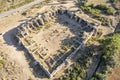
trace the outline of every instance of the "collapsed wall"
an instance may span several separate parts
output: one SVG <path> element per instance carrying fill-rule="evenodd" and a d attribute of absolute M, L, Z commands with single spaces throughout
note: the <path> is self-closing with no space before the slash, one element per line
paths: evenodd
<path fill-rule="evenodd" d="M 86 21 L 80 18 L 80 17 L 73 13 L 68 10 L 60 9 L 55 10 L 53 11 L 54 10 L 41 14 L 39 14 L 33 18 L 19 25 L 17 29 L 18 29 L 18 31 L 16 35 L 16 36 L 19 40 L 19 44 L 21 45 L 22 44 L 30 55 L 31 55 L 36 62 L 36 63 L 40 65 L 41 69 L 42 68 L 49 78 L 53 77 L 62 67 L 64 65 L 66 64 L 64 63 L 69 63 L 69 59 L 80 49 L 82 49 L 87 40 L 91 37 L 94 32 L 94 30 L 93 26 Z M 78 23 L 81 27 L 81 29 L 83 29 L 88 28 L 88 29 L 90 33 L 89 37 L 84 39 L 79 47 L 67 57 L 65 61 L 61 64 L 51 73 L 40 63 L 42 62 L 37 61 L 37 60 L 33 54 L 34 53 L 30 51 L 29 48 L 29 47 L 35 43 L 36 42 L 28 42 L 28 45 L 25 45 L 23 41 L 22 43 L 22 39 L 26 37 L 28 34 L 29 36 L 29 30 L 34 29 L 37 27 L 42 27 L 42 24 L 43 26 L 46 22 L 50 22 L 48 21 L 54 17 L 57 17 L 59 15 L 63 15 L 63 14 L 69 17 L 69 19 L 71 19 Z"/>

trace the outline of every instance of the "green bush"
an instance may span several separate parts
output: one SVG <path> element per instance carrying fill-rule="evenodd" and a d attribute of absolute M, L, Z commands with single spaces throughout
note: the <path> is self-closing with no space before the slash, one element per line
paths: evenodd
<path fill-rule="evenodd" d="M 80 7 L 84 12 L 88 14 L 92 17 L 100 21 L 101 21 L 103 26 L 110 26 L 110 19 L 106 18 L 107 17 L 102 17 L 101 14 L 102 10 L 105 14 L 109 15 L 113 15 L 114 13 L 114 9 L 110 7 L 110 8 L 107 6 L 103 5 L 99 5 L 95 6 L 92 4 L 93 5 L 85 6 L 80 6 Z"/>
<path fill-rule="evenodd" d="M 1 59 L 0 62 L 0 67 L 2 67 L 5 63 L 5 61 Z"/>
<path fill-rule="evenodd" d="M 80 74 L 81 79 L 82 78 L 85 78 L 86 76 L 86 71 L 84 70 L 82 70 Z"/>
<path fill-rule="evenodd" d="M 95 8 L 100 10 L 104 12 L 105 14 L 109 15 L 113 15 L 115 11 L 112 7 L 109 7 L 105 5 L 99 5 L 95 6 Z"/>
<path fill-rule="evenodd" d="M 95 8 L 101 10 L 107 10 L 109 8 L 105 5 L 96 5 Z"/>
<path fill-rule="evenodd" d="M 101 48 L 103 55 L 101 58 L 101 61 L 99 65 L 98 69 L 94 74 L 92 78 L 89 80 L 106 80 L 107 79 L 106 74 L 110 73 L 112 70 L 112 68 L 116 67 L 117 64 L 116 63 L 120 62 L 118 60 L 120 53 L 119 55 L 120 47 L 120 41 L 119 43 L 120 39 L 120 34 L 118 33 L 116 33 L 108 37 L 106 37 L 106 38 L 99 41 L 101 45 L 102 49 Z"/>
<path fill-rule="evenodd" d="M 98 14 L 99 15 L 101 11 L 97 9 L 94 9 L 89 6 L 83 6 L 85 7 L 81 6 L 80 8 L 85 11 L 85 12 L 90 13 L 94 15 L 94 14 Z"/>
<path fill-rule="evenodd" d="M 116 1 L 114 0 L 108 0 L 112 3 L 114 3 Z"/>
<path fill-rule="evenodd" d="M 96 72 L 90 80 L 106 80 L 106 79 L 105 75 L 104 75 L 100 73 Z"/>
<path fill-rule="evenodd" d="M 110 9 L 109 7 L 106 11 L 105 10 L 106 14 L 111 15 L 113 15 L 115 11 L 114 10 L 114 9 L 110 7 Z"/>

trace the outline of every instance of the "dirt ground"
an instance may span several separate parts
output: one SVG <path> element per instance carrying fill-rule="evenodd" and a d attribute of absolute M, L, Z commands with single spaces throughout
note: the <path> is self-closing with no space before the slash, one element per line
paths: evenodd
<path fill-rule="evenodd" d="M 15 44 L 13 39 L 12 41 L 12 39 L 15 31 L 16 26 L 20 24 L 18 23 L 22 23 L 22 21 L 26 20 L 26 17 L 30 18 L 29 17 L 34 15 L 39 12 L 41 12 L 48 8 L 50 6 L 56 6 L 61 5 L 65 6 L 69 9 L 74 10 L 79 9 L 75 7 L 74 3 L 75 2 L 71 0 L 66 3 L 68 4 L 60 4 L 56 2 L 52 3 L 50 3 L 47 5 L 39 9 L 39 7 L 37 8 L 35 8 L 27 10 L 27 15 L 25 16 L 21 15 L 21 12 L 17 12 L 7 17 L 0 19 L 0 34 L 3 34 L 1 35 L 0 36 L 0 57 L 2 57 L 5 61 L 6 62 L 4 68 L 0 68 L 0 78 L 11 80 L 11 79 L 18 80 L 28 80 L 29 78 L 33 78 L 35 80 L 54 80 L 54 78 L 56 78 L 60 77 L 61 75 L 62 74 L 65 75 L 62 73 L 61 73 L 62 69 L 60 72 L 60 73 L 55 76 L 55 77 L 51 79 L 49 79 L 45 78 L 41 79 L 37 77 L 33 74 L 33 70 L 34 69 L 30 68 L 29 62 L 26 57 L 25 55 L 26 53 L 24 51 L 20 50 L 18 50 L 14 44 Z M 105 32 L 106 35 L 108 33 L 112 30 L 109 28 L 103 27 L 103 30 L 106 29 Z M 97 1 L 89 0 L 90 1 L 94 3 L 95 2 Z M 84 15 L 82 16 L 86 18 L 86 16 Z M 120 80 L 115 76 L 117 79 L 115 80 Z M 100 1 L 102 0 L 98 0 Z M 47 35 L 47 32 L 46 33 Z"/>
<path fill-rule="evenodd" d="M 14 9 L 15 8 L 23 5 L 31 2 L 31 1 L 35 1 L 33 0 L 26 0 L 28 1 L 24 0 L 0 0 L 0 5 L 1 3 L 0 9 L 0 13 L 7 11 L 11 9 Z"/>
<path fill-rule="evenodd" d="M 113 70 L 112 74 L 109 74 L 108 76 L 108 80 L 120 80 L 120 68 L 117 68 L 113 69 Z"/>
<path fill-rule="evenodd" d="M 1 79 L 5 79 L 6 80 L 6 79 L 11 80 L 11 79 L 18 80 L 29 80 L 27 79 L 32 78 L 36 80 L 42 80 L 36 77 L 36 79 L 34 74 L 33 76 L 33 71 L 31 67 L 30 69 L 29 62 L 25 56 L 25 52 L 17 50 L 17 49 L 14 44 L 14 43 L 15 42 L 10 39 L 13 38 L 13 35 L 15 31 L 14 28 L 20 23 L 25 20 L 26 20 L 26 17 L 29 17 L 36 14 L 36 13 L 41 12 L 47 7 L 52 5 L 54 4 L 50 4 L 46 6 L 45 6 L 40 9 L 38 8 L 40 7 L 36 8 L 32 8 L 30 11 L 29 9 L 26 16 L 21 15 L 22 12 L 17 12 L 12 14 L 12 15 L 5 17 L 1 19 L 0 20 L 0 34 L 3 34 L 1 35 L 0 36 L 0 56 L 3 58 L 4 55 L 4 59 L 6 63 L 5 62 L 5 67 L 0 69 L 0 77 Z M 71 3 L 69 4 L 73 3 L 72 1 L 70 2 L 68 2 L 68 4 Z M 49 80 L 47 79 L 42 79 L 45 80 Z"/>
<path fill-rule="evenodd" d="M 5 63 L 3 67 L 5 68 L 0 68 L 0 80 L 3 79 L 4 80 L 8 80 L 12 79 L 17 80 L 26 80 L 30 78 L 30 77 L 34 78 L 34 76 L 33 76 L 31 71 L 33 71 L 29 68 L 28 61 L 26 59 L 25 55 L 24 57 L 24 52 L 22 51 L 18 51 L 14 48 L 16 47 L 8 46 L 6 45 L 8 44 L 2 44 L 4 45 L 0 45 L 0 56 L 4 61 Z"/>
<path fill-rule="evenodd" d="M 108 4 L 106 5 L 110 5 L 108 2 L 108 0 L 88 0 L 87 5 L 93 4 L 96 5 L 102 4 L 104 5 Z"/>

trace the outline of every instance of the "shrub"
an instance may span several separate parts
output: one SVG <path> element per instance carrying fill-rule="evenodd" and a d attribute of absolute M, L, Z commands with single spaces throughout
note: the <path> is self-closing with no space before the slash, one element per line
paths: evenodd
<path fill-rule="evenodd" d="M 112 3 L 114 3 L 116 1 L 114 0 L 108 0 Z"/>
<path fill-rule="evenodd" d="M 112 7 L 109 7 L 105 5 L 99 5 L 95 6 L 95 8 L 100 10 L 104 12 L 105 14 L 109 15 L 113 15 L 115 11 Z"/>
<path fill-rule="evenodd" d="M 119 15 L 120 15 L 120 10 L 117 10 L 116 14 Z"/>
<path fill-rule="evenodd" d="M 82 78 L 85 78 L 86 76 L 86 71 L 84 70 L 82 70 L 80 74 L 81 79 Z"/>
<path fill-rule="evenodd" d="M 114 9 L 110 7 L 110 9 L 109 7 L 106 11 L 105 10 L 106 14 L 111 15 L 113 15 L 115 11 L 114 10 Z"/>
<path fill-rule="evenodd" d="M 109 8 L 105 5 L 96 5 L 95 8 L 101 10 L 107 10 Z"/>
<path fill-rule="evenodd" d="M 101 11 L 97 9 L 94 9 L 89 6 L 83 6 L 85 7 L 81 6 L 80 8 L 86 12 L 94 15 L 94 14 L 98 14 L 99 15 Z"/>
<path fill-rule="evenodd" d="M 93 76 L 93 78 L 89 80 L 106 80 L 106 79 L 105 75 L 104 75 L 100 73 L 96 72 Z"/>
<path fill-rule="evenodd" d="M 1 59 L 0 62 L 0 67 L 2 67 L 5 63 L 5 61 Z"/>
<path fill-rule="evenodd" d="M 105 14 L 110 15 L 114 14 L 114 9 L 110 7 L 110 8 L 104 5 L 99 5 L 95 6 L 92 4 L 93 5 L 85 6 L 80 6 L 80 7 L 84 12 L 88 14 L 93 18 L 97 19 L 97 20 L 101 21 L 103 26 L 110 26 L 110 19 L 106 18 L 107 17 L 103 17 L 101 16 L 101 12 L 102 10 Z"/>

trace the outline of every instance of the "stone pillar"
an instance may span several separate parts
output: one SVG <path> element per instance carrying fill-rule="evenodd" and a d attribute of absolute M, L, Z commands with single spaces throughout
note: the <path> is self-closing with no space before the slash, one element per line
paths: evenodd
<path fill-rule="evenodd" d="M 62 15 L 66 12 L 64 10 L 58 9 L 58 14 Z"/>
<path fill-rule="evenodd" d="M 40 24 L 43 25 L 44 25 L 44 22 L 40 14 L 38 17 L 38 19 Z"/>
<path fill-rule="evenodd" d="M 23 38 L 25 37 L 24 34 L 23 30 L 20 34 L 21 34 Z"/>
<path fill-rule="evenodd" d="M 62 16 L 65 12 L 64 10 L 61 10 L 61 11 Z"/>
<path fill-rule="evenodd" d="M 18 27 L 17 29 L 17 37 L 19 38 L 20 37 L 24 37 L 21 35 L 21 31 Z"/>
<path fill-rule="evenodd" d="M 56 16 L 56 12 L 54 11 L 52 11 L 52 16 L 56 17 L 54 16 Z"/>
<path fill-rule="evenodd" d="M 37 18 L 36 20 L 39 25 L 39 27 L 42 25 L 39 19 Z"/>
<path fill-rule="evenodd" d="M 54 18 L 54 15 L 53 17 L 52 12 L 49 12 L 49 16 L 50 18 Z M 56 12 L 56 14 L 57 14 L 57 13 Z"/>
<path fill-rule="evenodd" d="M 67 14 L 68 10 L 65 10 L 64 14 Z"/>
<path fill-rule="evenodd" d="M 78 23 L 81 24 L 81 20 L 80 17 Z"/>
<path fill-rule="evenodd" d="M 22 43 L 19 39 L 18 41 L 18 45 L 21 46 L 22 44 Z"/>
<path fill-rule="evenodd" d="M 80 18 L 77 16 L 77 22 L 79 23 Z"/>
<path fill-rule="evenodd" d="M 89 23 L 86 23 L 88 24 L 84 27 L 88 28 L 89 27 Z"/>
<path fill-rule="evenodd" d="M 73 18 L 77 23 L 78 16 L 77 18 L 76 14 L 74 14 Z"/>
<path fill-rule="evenodd" d="M 68 11 L 67 14 L 70 19 L 72 19 L 74 15 L 73 14 L 72 12 Z"/>
<path fill-rule="evenodd" d="M 59 8 L 58 10 L 58 14 L 61 14 L 61 10 Z"/>
<path fill-rule="evenodd" d="M 75 18 L 75 14 L 71 14 L 71 19 L 74 19 Z"/>
<path fill-rule="evenodd" d="M 30 30 L 30 26 L 29 23 L 26 23 L 26 26 L 28 30 Z"/>
<path fill-rule="evenodd" d="M 44 25 L 44 22 L 42 18 L 39 18 L 41 25 Z"/>
<path fill-rule="evenodd" d="M 48 22 L 49 21 L 48 17 L 44 14 L 43 13 L 42 18 L 44 22 Z"/>
<path fill-rule="evenodd" d="M 40 26 L 37 20 L 35 19 L 34 21 L 36 24 L 38 28 Z"/>
<path fill-rule="evenodd" d="M 51 18 L 51 16 L 50 18 L 49 13 L 46 13 L 46 15 L 49 21 Z"/>
<path fill-rule="evenodd" d="M 32 21 L 32 22 L 34 26 L 34 27 L 38 27 L 38 26 L 35 20 Z"/>
<path fill-rule="evenodd" d="M 28 33 L 29 35 L 28 30 L 24 24 L 24 27 L 21 27 L 24 29 L 24 33 L 28 35 Z"/>
<path fill-rule="evenodd" d="M 29 24 L 34 30 L 35 25 L 34 27 L 33 22 L 30 22 Z"/>
<path fill-rule="evenodd" d="M 58 12 L 58 10 L 55 11 L 56 15 L 60 14 Z"/>

